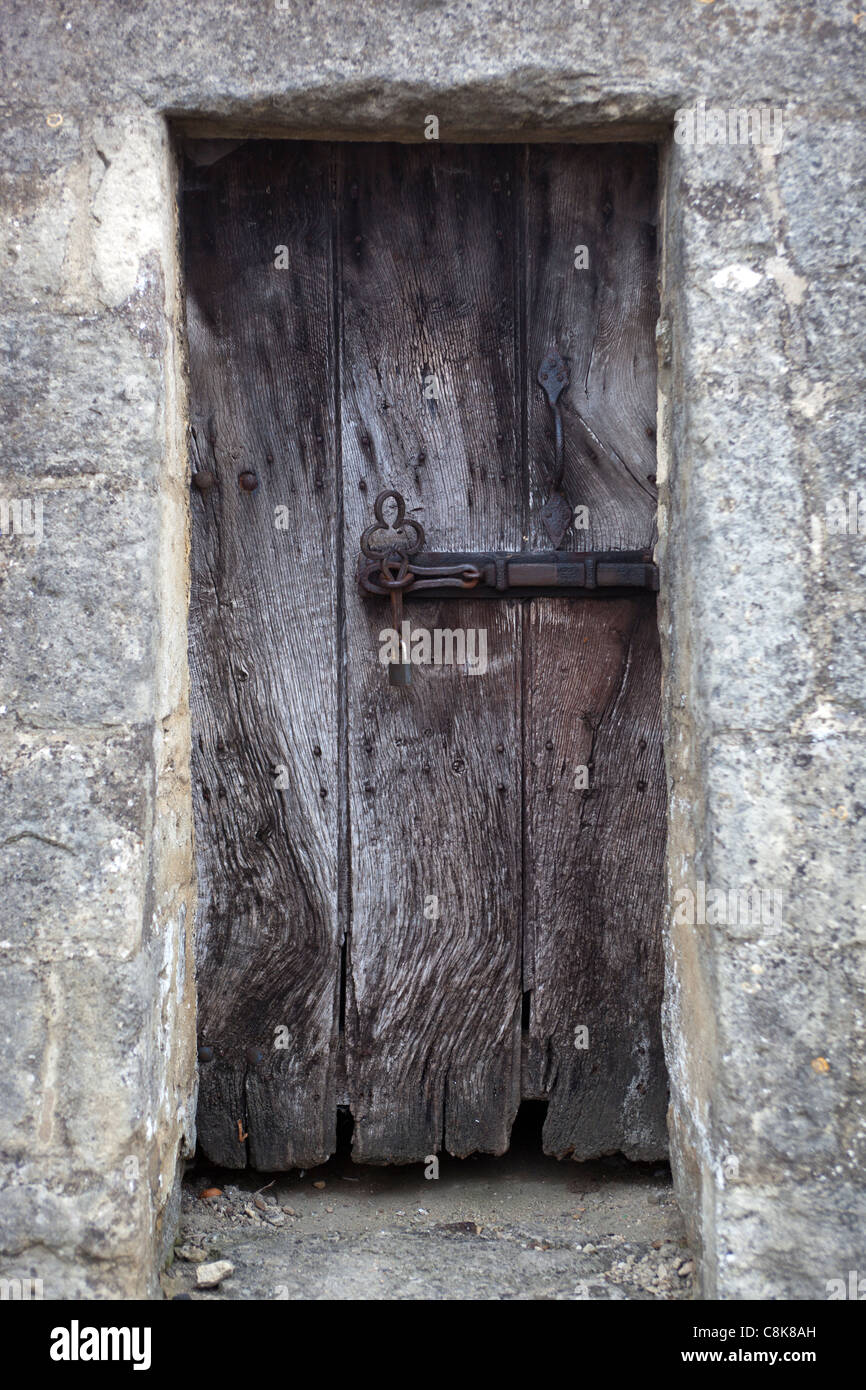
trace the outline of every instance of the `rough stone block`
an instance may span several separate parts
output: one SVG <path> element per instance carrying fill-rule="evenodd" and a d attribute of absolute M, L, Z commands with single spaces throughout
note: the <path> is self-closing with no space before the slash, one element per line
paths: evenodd
<path fill-rule="evenodd" d="M 45 1059 L 46 1037 L 46 1020 L 50 1011 L 50 1002 L 38 973 L 32 966 L 11 963 L 1 956 L 2 966 L 0 973 L 0 1035 L 3 1041 L 4 1066 L 0 1071 L 0 1150 L 13 1155 L 25 1154 L 31 1150 L 38 1132 L 45 1099 L 41 1082 Z"/>
<path fill-rule="evenodd" d="M 41 518 L 35 535 L 6 535 L 0 555 L 4 577 L 0 634 L 0 704 L 29 725 L 118 723 L 143 721 L 153 714 L 153 677 L 158 618 L 156 596 L 159 580 L 156 563 L 160 511 L 158 501 L 145 487 L 118 492 L 100 485 L 94 488 L 32 488 L 34 526 L 41 501 Z"/>
<path fill-rule="evenodd" d="M 149 869 L 147 848 L 150 802 L 152 731 L 146 726 L 115 734 L 102 741 L 26 733 L 4 740 L 0 752 L 5 795 L 0 803 L 0 896 L 4 902 L 3 947 L 32 958 L 60 960 L 94 952 L 127 959 L 140 947 L 143 905 Z"/>
<path fill-rule="evenodd" d="M 843 1280 L 847 1286 L 851 1269 L 862 1275 L 864 1264 L 863 1230 L 866 1225 L 866 1202 L 861 1186 L 826 1175 L 802 1182 L 756 1187 L 736 1186 L 726 1189 L 717 1206 L 716 1248 L 706 1256 L 705 1298 L 744 1300 L 829 1299 L 834 1290 L 833 1281 Z"/>
<path fill-rule="evenodd" d="M 165 445 L 161 432 L 162 372 L 151 348 L 114 316 L 64 316 L 30 312 L 7 316 L 0 326 L 0 409 L 4 422 L 4 496 L 11 487 L 39 487 L 43 478 L 73 480 L 101 477 L 114 485 L 155 481 Z"/>
<path fill-rule="evenodd" d="M 857 724 L 847 728 L 845 712 L 826 709 L 820 720 L 807 715 L 788 738 L 769 738 L 760 735 L 710 736 L 702 764 L 707 788 L 707 812 L 696 874 L 725 892 L 745 886 L 762 891 L 766 902 L 777 895 L 780 909 L 766 912 L 772 924 L 728 929 L 728 936 L 780 942 L 791 932 L 795 940 L 819 950 L 866 943 L 863 903 L 866 899 L 866 756 L 862 731 Z"/>
<path fill-rule="evenodd" d="M 854 277 L 864 273 L 864 239 L 862 217 L 852 216 L 852 210 L 866 206 L 866 177 L 862 161 L 866 127 L 862 120 L 828 119 L 813 115 L 789 118 L 776 165 L 776 179 L 783 207 L 791 256 L 801 274 L 820 277 L 836 272 Z"/>

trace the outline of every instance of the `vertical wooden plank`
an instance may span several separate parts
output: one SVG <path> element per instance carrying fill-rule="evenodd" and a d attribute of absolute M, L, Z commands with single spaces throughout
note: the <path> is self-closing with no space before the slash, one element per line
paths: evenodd
<path fill-rule="evenodd" d="M 336 520 L 339 496 L 333 406 L 331 155 L 327 145 L 253 142 L 207 166 L 188 163 L 184 193 L 193 468 L 213 474 L 214 486 L 192 493 L 192 578 L 190 640 L 194 804 L 200 893 L 197 932 L 199 1034 L 202 1060 L 198 1126 L 201 1144 L 209 1159 L 227 1166 L 282 1169 L 322 1162 L 334 1149 L 336 1105 L 334 1080 L 340 945 L 337 913 L 338 749 Z M 244 492 L 238 477 L 255 473 L 258 488 Z"/>
<path fill-rule="evenodd" d="M 617 1150 L 637 1159 L 665 1154 L 666 1080 L 660 1030 L 662 987 L 661 914 L 665 833 L 659 650 L 652 597 L 579 601 L 541 600 L 533 602 L 526 647 L 526 979 L 532 987 L 523 1093 L 549 1099 L 543 1139 L 546 1151 L 582 1159 Z M 546 494 L 545 467 L 553 457 L 552 416 L 535 378 L 539 362 L 552 345 L 569 361 L 571 381 L 563 400 L 566 450 L 565 492 L 573 504 L 588 507 L 588 525 L 565 540 L 570 549 L 637 548 L 652 544 L 655 527 L 655 151 L 648 147 L 606 145 L 593 148 L 534 147 L 530 150 L 528 220 L 528 431 L 532 476 L 529 533 L 535 545 L 546 544 L 539 516 Z"/>
<path fill-rule="evenodd" d="M 531 472 L 529 545 L 541 549 L 550 545 L 539 518 L 546 495 L 545 468 L 553 458 L 552 416 L 535 376 L 548 349 L 555 346 L 570 365 L 570 385 L 561 399 L 565 426 L 565 494 L 573 504 L 588 507 L 589 528 L 569 533 L 564 545 L 574 549 L 632 549 L 654 542 L 656 497 L 655 479 L 656 363 L 654 330 L 658 312 L 656 276 L 656 152 L 652 146 L 610 144 L 586 147 L 530 146 L 527 243 L 529 445 Z M 586 247 L 588 267 L 576 269 L 577 250 Z"/>
<path fill-rule="evenodd" d="M 372 520 L 372 500 L 383 487 L 399 489 L 437 548 L 519 548 L 521 483 L 516 370 L 514 152 L 508 148 L 345 146 L 340 202 L 343 318 L 341 386 L 346 514 L 349 770 L 352 860 L 352 910 L 347 979 L 346 1056 L 355 1156 L 364 1162 L 411 1161 L 436 1152 L 504 1152 L 519 1100 L 521 763 L 519 654 L 521 615 L 517 603 L 467 601 L 406 605 L 413 627 L 486 630 L 488 670 L 480 676 L 446 667 L 419 666 L 409 690 L 391 689 L 379 660 L 378 632 L 391 624 L 387 603 L 360 599 L 352 578 L 360 533 Z"/>
<path fill-rule="evenodd" d="M 665 795 L 659 700 L 661 671 L 654 602 L 650 597 L 532 604 L 527 711 L 527 908 L 536 929 L 526 1092 L 549 1100 L 543 1135 L 545 1151 L 582 1160 L 618 1150 L 637 1160 L 665 1154 L 667 1083 L 660 1031 L 663 967 L 661 936 Z"/>

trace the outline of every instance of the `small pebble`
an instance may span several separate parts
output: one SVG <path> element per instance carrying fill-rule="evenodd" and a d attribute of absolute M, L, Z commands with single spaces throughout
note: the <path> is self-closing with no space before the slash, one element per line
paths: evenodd
<path fill-rule="evenodd" d="M 207 1260 L 209 1254 L 206 1250 L 186 1244 L 176 1248 L 176 1253 L 177 1257 L 188 1262 L 201 1263 Z"/>
<path fill-rule="evenodd" d="M 313 1188 L 320 1190 L 325 1189 L 326 1185 L 326 1181 L 321 1180 L 313 1182 Z"/>
<path fill-rule="evenodd" d="M 209 1288 L 216 1287 L 224 1280 L 234 1273 L 234 1267 L 229 1261 L 223 1260 L 207 1264 L 199 1264 L 196 1270 L 196 1283 L 199 1288 Z"/>

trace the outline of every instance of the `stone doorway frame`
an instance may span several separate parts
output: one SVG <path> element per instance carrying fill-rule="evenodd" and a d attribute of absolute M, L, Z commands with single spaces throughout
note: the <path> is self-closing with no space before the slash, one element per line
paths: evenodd
<path fill-rule="evenodd" d="M 663 634 L 671 627 L 671 594 L 664 561 L 667 537 L 663 522 L 669 511 L 671 432 L 672 331 L 666 288 L 670 282 L 669 180 L 671 176 L 673 111 L 668 120 L 575 124 L 572 113 L 564 112 L 540 128 L 503 126 L 476 93 L 464 92 L 462 98 L 469 109 L 456 132 L 438 137 L 450 143 L 551 143 L 574 144 L 639 142 L 655 144 L 659 158 L 659 287 L 657 451 L 660 531 L 657 555 L 663 567 L 658 613 L 662 642 L 663 693 L 670 690 L 670 645 Z M 178 160 L 183 139 L 214 142 L 214 156 L 226 142 L 260 139 L 425 143 L 425 126 L 433 108 L 420 115 L 414 101 L 411 110 L 398 116 L 393 111 L 385 124 L 365 125 L 362 111 L 346 113 L 339 121 L 330 120 L 326 128 L 291 125 L 245 117 L 222 119 L 186 115 L 169 121 L 173 159 Z M 672 1068 L 678 1067 L 677 1080 L 682 1088 L 691 1079 L 683 1075 L 690 1048 L 676 1033 L 682 1021 L 672 1010 L 671 984 L 681 979 L 668 925 L 665 921 L 666 982 L 665 987 L 665 1050 L 671 1081 L 671 1159 L 677 1193 L 687 1225 L 690 1242 L 700 1251 L 702 1234 L 701 1207 L 703 1171 L 696 1147 L 696 1131 L 688 1116 L 687 1094 L 678 1093 Z M 663 708 L 665 757 L 667 766 L 671 715 L 666 697 Z M 669 803 L 668 884 L 672 884 L 670 835 L 676 826 Z M 445 110 L 456 94 L 450 92 L 440 99 Z M 176 265 L 178 284 L 182 286 L 183 267 Z M 186 395 L 186 372 L 177 396 Z"/>

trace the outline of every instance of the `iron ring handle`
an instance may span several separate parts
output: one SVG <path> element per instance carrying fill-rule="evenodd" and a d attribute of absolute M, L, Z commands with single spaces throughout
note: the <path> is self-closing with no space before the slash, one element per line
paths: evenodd
<path fill-rule="evenodd" d="M 417 553 L 423 549 L 425 541 L 424 530 L 418 521 L 405 516 L 405 501 L 401 494 L 394 490 L 386 490 L 378 494 L 374 506 L 374 513 L 378 521 L 365 529 L 360 540 L 360 548 L 368 558 L 377 560 L 393 552 L 407 557 Z M 379 549 L 371 545 L 371 539 L 377 532 L 392 530 L 396 532 L 403 532 L 406 525 L 411 527 L 416 537 L 415 544 L 396 547 L 392 545 L 386 549 Z M 384 519 L 384 505 L 389 500 L 394 500 L 397 510 L 397 514 L 393 527 Z"/>

